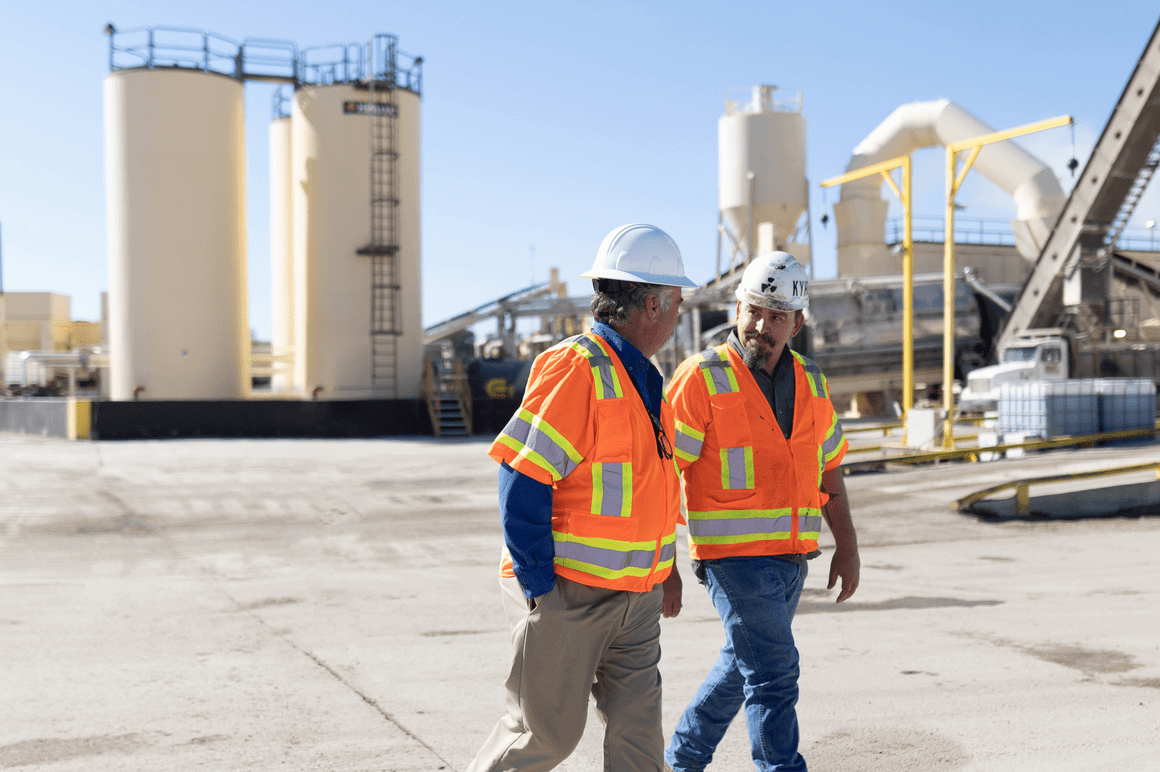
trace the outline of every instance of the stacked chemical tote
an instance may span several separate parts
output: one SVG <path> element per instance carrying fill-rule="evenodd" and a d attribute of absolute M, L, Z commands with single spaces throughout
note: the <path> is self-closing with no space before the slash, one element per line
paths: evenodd
<path fill-rule="evenodd" d="M 376 35 L 368 43 L 299 50 L 296 44 L 263 39 L 238 43 L 210 33 L 160 28 L 116 32 L 110 24 L 110 70 L 105 86 L 112 399 L 117 400 L 236 400 L 250 397 L 251 367 L 246 285 L 243 85 L 248 80 L 280 82 L 293 89 L 290 115 L 276 118 L 270 129 L 273 390 L 288 397 L 324 400 L 409 399 L 418 395 L 422 370 L 420 300 L 419 143 L 421 59 L 398 53 L 393 35 Z"/>
<path fill-rule="evenodd" d="M 1001 385 L 998 403 L 999 431 L 1003 434 L 1022 434 L 1029 438 L 1049 438 L 1061 436 L 1076 436 L 1154 427 L 1156 418 L 1156 384 L 1148 379 L 1073 379 L 1060 381 L 1033 381 Z"/>

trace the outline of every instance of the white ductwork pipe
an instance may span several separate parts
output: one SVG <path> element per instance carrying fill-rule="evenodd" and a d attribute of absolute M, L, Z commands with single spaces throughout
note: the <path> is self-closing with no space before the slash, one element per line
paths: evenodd
<path fill-rule="evenodd" d="M 1036 259 L 1067 199 L 1054 173 L 1042 162 L 1009 140 L 984 146 L 972 167 L 1011 195 L 1017 206 L 1016 219 L 1011 222 L 1018 252 L 1030 262 Z M 941 146 L 991 133 L 995 130 L 956 104 L 943 99 L 929 102 L 916 102 L 900 106 L 854 149 L 847 172 L 910 153 L 919 148 Z M 835 205 L 835 223 L 837 228 L 839 273 L 858 275 L 897 272 L 885 247 L 885 221 L 889 203 L 882 198 L 883 179 L 873 176 L 842 185 L 840 202 Z"/>

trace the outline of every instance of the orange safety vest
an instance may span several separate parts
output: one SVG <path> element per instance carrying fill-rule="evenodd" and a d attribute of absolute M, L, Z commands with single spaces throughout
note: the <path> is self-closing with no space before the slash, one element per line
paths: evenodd
<path fill-rule="evenodd" d="M 795 382 L 793 429 L 787 441 L 768 401 L 738 353 L 726 344 L 690 357 L 676 371 L 669 392 L 677 417 L 674 454 L 683 473 L 691 558 L 698 559 L 761 555 L 803 554 L 816 550 L 826 496 L 821 490 L 821 472 L 838 466 L 848 447 L 832 405 L 824 375 L 812 361 L 793 351 Z"/>
<path fill-rule="evenodd" d="M 675 556 L 675 528 L 680 512 L 679 476 L 675 462 L 659 458 L 650 417 L 626 370 L 607 341 L 591 331 L 562 341 L 535 359 L 523 403 L 488 450 L 489 456 L 540 482 L 553 485 L 552 518 L 555 574 L 591 586 L 644 593 L 669 575 Z M 672 405 L 662 401 L 660 421 L 669 438 L 675 435 Z M 505 554 L 500 573 L 512 577 L 510 557 Z"/>

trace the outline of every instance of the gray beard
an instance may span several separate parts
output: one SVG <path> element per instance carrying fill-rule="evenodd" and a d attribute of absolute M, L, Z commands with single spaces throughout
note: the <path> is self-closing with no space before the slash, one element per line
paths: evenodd
<path fill-rule="evenodd" d="M 767 365 L 773 353 L 767 350 L 764 354 L 758 350 L 758 342 L 754 340 L 743 342 L 742 348 L 743 352 L 742 356 L 743 362 L 749 369 L 764 369 Z"/>

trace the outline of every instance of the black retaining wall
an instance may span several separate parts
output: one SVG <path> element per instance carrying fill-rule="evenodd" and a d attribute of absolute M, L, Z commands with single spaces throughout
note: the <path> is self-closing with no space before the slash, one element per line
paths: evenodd
<path fill-rule="evenodd" d="M 92 438 L 103 440 L 199 437 L 304 438 L 333 438 L 433 434 L 425 401 L 417 400 L 287 401 L 255 400 L 251 401 L 140 401 L 130 402 L 96 401 L 92 403 Z M 473 411 L 475 435 L 484 437 L 493 436 L 501 430 L 519 405 L 515 399 L 474 400 Z"/>

